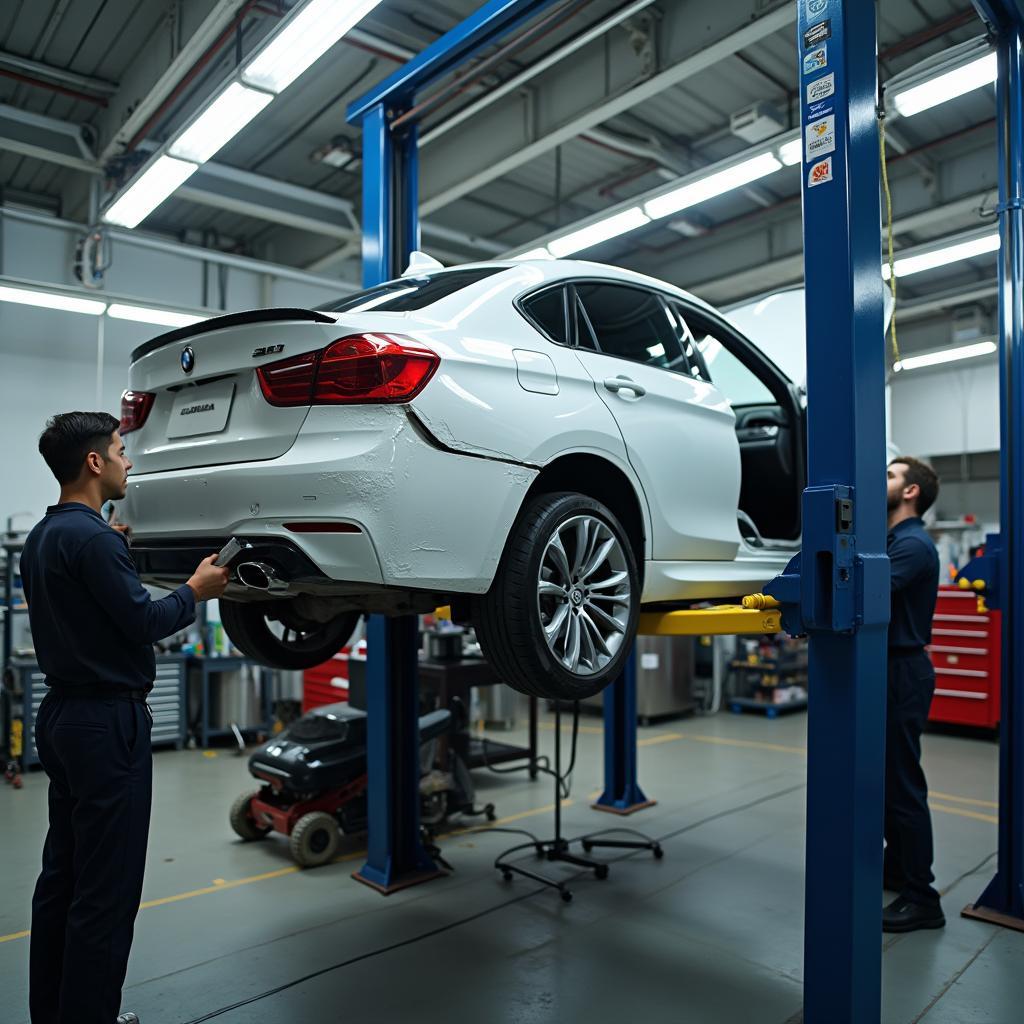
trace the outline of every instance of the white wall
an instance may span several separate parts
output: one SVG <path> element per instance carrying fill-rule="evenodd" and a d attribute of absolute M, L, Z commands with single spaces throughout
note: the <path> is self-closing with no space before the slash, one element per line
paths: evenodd
<path fill-rule="evenodd" d="M 56 499 L 58 486 L 37 451 L 38 438 L 49 415 L 73 410 L 106 411 L 119 415 L 121 393 L 125 388 L 130 350 L 152 335 L 153 327 L 105 319 L 105 354 L 101 381 L 97 379 L 97 330 L 100 318 L 0 303 L 0 433 L 7 438 L 10 464 L 0 496 L 0 519 L 17 512 L 29 512 L 34 520 Z M 28 522 L 23 516 L 15 525 L 23 529 Z"/>
<path fill-rule="evenodd" d="M 891 435 L 901 453 L 923 457 L 998 450 L 1000 446 L 998 363 L 994 359 L 981 362 L 970 362 L 942 368 L 905 371 L 894 376 L 891 387 Z"/>

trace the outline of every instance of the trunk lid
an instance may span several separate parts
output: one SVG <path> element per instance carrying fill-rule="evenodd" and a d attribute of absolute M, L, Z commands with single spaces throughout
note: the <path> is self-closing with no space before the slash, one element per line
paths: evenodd
<path fill-rule="evenodd" d="M 143 426 L 127 435 L 125 441 L 135 474 L 277 458 L 290 449 L 308 413 L 309 406 L 283 408 L 270 405 L 263 396 L 256 370 L 263 365 L 323 348 L 351 331 L 352 316 L 339 325 L 336 317 L 307 310 L 275 308 L 219 317 L 161 335 L 139 347 L 132 355 L 130 388 L 156 396 Z"/>

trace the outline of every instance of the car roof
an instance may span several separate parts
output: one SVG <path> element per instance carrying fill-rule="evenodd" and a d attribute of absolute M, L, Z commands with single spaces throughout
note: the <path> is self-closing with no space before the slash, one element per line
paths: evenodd
<path fill-rule="evenodd" d="M 695 295 L 668 282 L 620 267 L 590 261 L 562 259 L 535 259 L 531 260 L 489 260 L 456 265 L 432 272 L 430 276 L 438 275 L 449 272 L 480 268 L 502 268 L 506 270 L 528 270 L 533 283 L 538 285 L 582 278 L 602 278 L 621 283 L 627 283 L 671 293 L 711 312 L 721 315 L 720 311 Z"/>

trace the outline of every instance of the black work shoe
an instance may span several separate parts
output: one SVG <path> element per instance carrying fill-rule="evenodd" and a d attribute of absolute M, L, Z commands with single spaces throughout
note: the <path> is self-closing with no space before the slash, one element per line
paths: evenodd
<path fill-rule="evenodd" d="M 116 1020 L 115 1024 L 140 1024 L 139 1017 L 133 1012 L 126 1012 L 126 1013 L 119 1015 Z"/>
<path fill-rule="evenodd" d="M 883 909 L 882 918 L 882 932 L 895 933 L 908 932 L 923 929 L 936 929 L 944 927 L 945 921 L 940 904 L 926 905 L 913 902 L 903 897 L 899 897 Z"/>

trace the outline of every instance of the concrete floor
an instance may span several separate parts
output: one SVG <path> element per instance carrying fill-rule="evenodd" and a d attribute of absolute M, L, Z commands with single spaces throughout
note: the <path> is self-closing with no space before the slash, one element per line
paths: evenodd
<path fill-rule="evenodd" d="M 384 899 L 348 877 L 361 863 L 361 841 L 346 840 L 340 862 L 312 871 L 296 870 L 282 841 L 243 844 L 230 833 L 225 817 L 232 798 L 249 784 L 244 761 L 225 751 L 156 753 L 156 799 L 146 885 L 123 1004 L 148 1024 L 183 1024 L 214 1019 L 221 1024 L 262 1024 L 373 1019 L 384 1023 L 472 1020 L 495 1024 L 647 1021 L 656 1024 L 789 1024 L 800 1020 L 803 910 L 805 715 L 777 719 L 724 714 L 641 729 L 641 784 L 657 804 L 627 822 L 665 840 L 664 861 L 642 854 L 614 862 L 608 882 L 580 876 L 571 905 L 525 879 L 505 884 L 492 867 L 493 857 L 517 838 L 500 833 L 453 836 L 441 844 L 455 871 L 450 877 Z M 931 734 L 924 739 L 926 768 L 933 795 L 938 884 L 945 894 L 947 929 L 884 939 L 884 1024 L 1016 1024 L 1024 1007 L 1024 935 L 958 917 L 990 877 L 996 844 L 996 745 L 990 741 Z M 30 898 L 45 826 L 45 777 L 33 772 L 20 793 L 0 786 L 4 873 L 0 897 L 0 989 L 5 1024 L 27 1023 L 26 972 Z M 551 826 L 552 792 L 548 781 L 477 773 L 480 797 L 493 801 L 504 824 L 545 833 Z M 578 766 L 565 821 L 570 836 L 617 823 L 588 809 L 601 780 L 600 721 L 584 717 Z M 541 743 L 550 750 L 553 725 L 545 718 Z"/>

